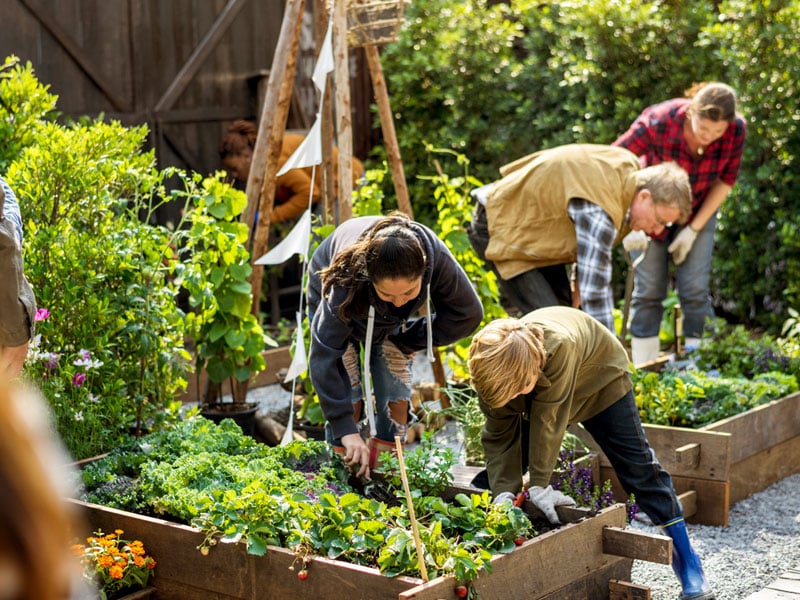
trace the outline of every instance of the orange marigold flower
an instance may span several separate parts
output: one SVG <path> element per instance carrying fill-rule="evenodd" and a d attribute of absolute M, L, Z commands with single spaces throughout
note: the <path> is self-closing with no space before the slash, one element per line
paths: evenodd
<path fill-rule="evenodd" d="M 111 578 L 116 579 L 120 579 L 123 577 L 124 571 L 123 567 L 118 565 L 113 565 L 109 570 L 109 574 Z"/>
<path fill-rule="evenodd" d="M 113 558 L 109 556 L 97 556 L 97 562 L 99 566 L 104 568 L 112 566 L 114 562 Z"/>

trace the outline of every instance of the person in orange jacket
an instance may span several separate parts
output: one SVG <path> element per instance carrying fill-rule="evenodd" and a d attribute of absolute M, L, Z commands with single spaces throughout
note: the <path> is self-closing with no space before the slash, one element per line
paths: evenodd
<path fill-rule="evenodd" d="M 271 223 L 281 223 L 294 220 L 300 216 L 308 206 L 312 180 L 312 167 L 292 169 L 278 177 L 273 210 L 270 216 Z M 236 180 L 247 181 L 257 134 L 257 127 L 252 121 L 238 120 L 233 122 L 221 140 L 219 151 L 223 166 Z M 286 132 L 283 137 L 281 152 L 278 164 L 283 165 L 305 139 L 303 135 Z M 360 160 L 353 156 L 352 161 L 353 184 L 356 185 L 364 172 L 364 167 Z M 321 198 L 321 174 L 318 168 L 314 181 L 313 205 Z M 338 187 L 338 148 L 333 148 L 334 187 Z"/>

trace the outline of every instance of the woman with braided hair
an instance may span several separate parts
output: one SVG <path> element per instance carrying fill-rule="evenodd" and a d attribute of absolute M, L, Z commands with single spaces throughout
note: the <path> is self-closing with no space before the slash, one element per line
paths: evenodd
<path fill-rule="evenodd" d="M 346 221 L 321 243 L 312 256 L 309 271 L 308 300 L 311 335 L 309 358 L 310 375 L 326 420 L 326 437 L 344 456 L 347 464 L 357 470 L 357 475 L 368 477 L 381 451 L 392 449 L 395 435 L 405 440 L 410 406 L 412 358 L 415 352 L 426 349 L 432 360 L 434 347 L 451 344 L 471 334 L 483 319 L 482 306 L 466 274 L 441 240 L 430 229 L 399 212 L 385 217 L 358 217 Z M 375 417 L 370 420 L 369 440 L 363 440 L 359 425 L 365 414 L 369 418 L 372 413 L 372 395 L 369 390 L 374 382 Z"/>

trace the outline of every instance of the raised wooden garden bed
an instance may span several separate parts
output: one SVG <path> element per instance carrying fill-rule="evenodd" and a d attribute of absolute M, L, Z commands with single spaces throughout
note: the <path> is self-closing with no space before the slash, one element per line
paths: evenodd
<path fill-rule="evenodd" d="M 786 477 L 800 471 L 800 393 L 796 393 L 697 429 L 643 424 L 647 437 L 659 460 L 672 476 L 676 491 L 680 494 L 690 491 L 696 491 L 696 507 L 688 521 L 707 525 L 728 526 L 729 505 L 768 487 Z M 612 479 L 612 489 L 618 501 L 626 497 L 607 458 L 600 452 L 600 479 Z M 579 435 L 595 450 L 599 450 L 588 435 L 573 427 L 571 431 Z"/>
<path fill-rule="evenodd" d="M 287 549 L 270 547 L 264 556 L 249 555 L 242 544 L 219 543 L 205 557 L 197 550 L 204 538 L 200 530 L 187 526 L 73 500 L 78 505 L 92 530 L 112 531 L 119 528 L 134 538 L 146 541 L 148 551 L 159 562 L 153 581 L 159 600 L 262 600 L 292 598 L 312 598 L 336 600 L 343 598 L 350 600 L 403 599 L 430 600 L 455 598 L 456 583 L 452 577 L 440 577 L 427 582 L 411 577 L 386 577 L 374 569 L 315 556 L 307 568 L 309 576 L 302 582 L 290 568 L 296 556 Z M 492 561 L 492 573 L 483 572 L 473 583 L 482 600 L 544 599 L 548 600 L 565 599 L 608 600 L 610 587 L 629 586 L 632 560 L 636 558 L 668 563 L 672 545 L 668 537 L 625 531 L 625 505 L 617 504 L 587 518 L 580 515 L 578 520 L 529 540 L 509 554 L 496 556 Z"/>

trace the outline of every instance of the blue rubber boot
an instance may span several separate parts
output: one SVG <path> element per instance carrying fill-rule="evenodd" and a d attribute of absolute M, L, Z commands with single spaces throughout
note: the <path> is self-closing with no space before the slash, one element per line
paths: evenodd
<path fill-rule="evenodd" d="M 672 567 L 681 584 L 682 590 L 681 600 L 712 600 L 716 598 L 705 577 L 699 557 L 692 547 L 688 535 L 683 517 L 662 526 L 663 531 L 673 540 Z"/>

